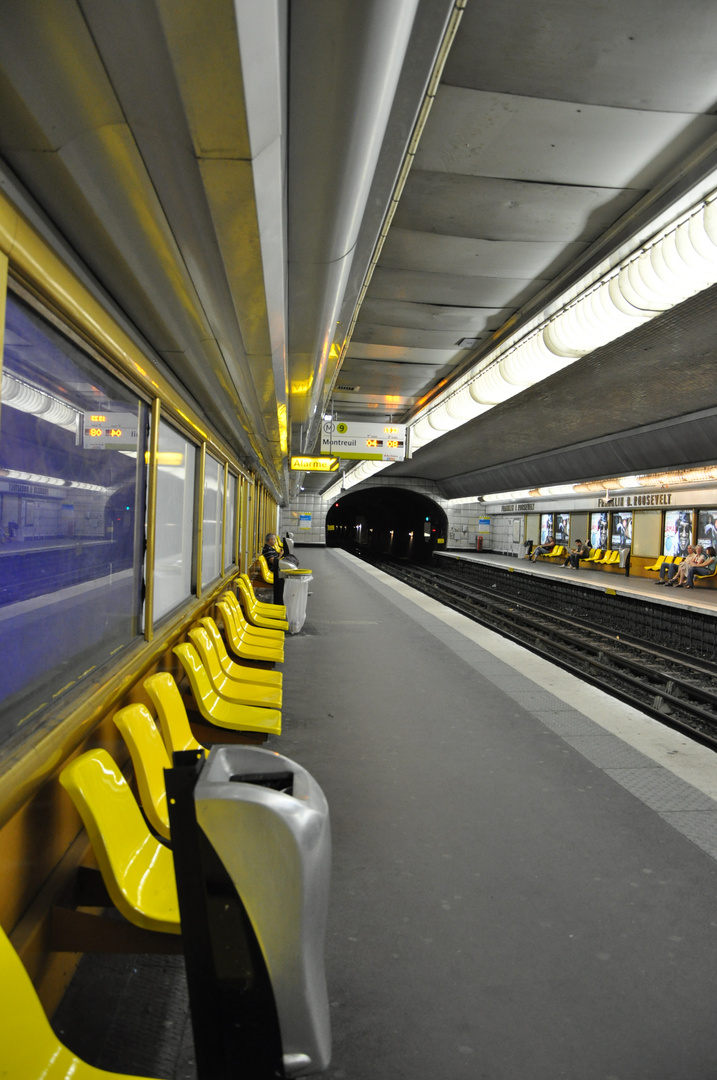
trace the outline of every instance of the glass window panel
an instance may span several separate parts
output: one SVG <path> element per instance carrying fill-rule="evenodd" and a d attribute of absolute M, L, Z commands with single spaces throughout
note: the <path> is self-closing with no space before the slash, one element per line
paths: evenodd
<path fill-rule="evenodd" d="M 220 575 L 222 523 L 224 466 L 207 453 L 205 471 L 202 557 L 202 587 L 206 586 Z"/>
<path fill-rule="evenodd" d="M 196 447 L 181 434 L 160 420 L 159 431 L 156 508 L 154 595 L 154 617 L 156 621 L 191 596 L 192 557 L 193 545 Z"/>
<path fill-rule="evenodd" d="M 225 539 L 225 570 L 229 568 L 234 564 L 235 542 L 236 518 L 238 478 L 230 472 L 228 478 L 226 512 L 224 531 Z"/>
<path fill-rule="evenodd" d="M 0 740 L 8 737 L 22 724 L 27 732 L 41 717 L 43 707 L 134 639 L 139 630 L 141 572 L 144 510 L 144 460 L 146 409 L 136 396 L 27 305 L 8 294 L 2 374 L 0 378 L 0 646 L 3 658 L 3 677 L 0 681 Z"/>

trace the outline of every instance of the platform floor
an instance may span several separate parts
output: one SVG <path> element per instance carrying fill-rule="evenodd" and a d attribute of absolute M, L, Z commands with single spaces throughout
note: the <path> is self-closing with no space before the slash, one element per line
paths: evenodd
<path fill-rule="evenodd" d="M 331 807 L 334 852 L 327 962 L 335 1054 L 326 1076 L 338 1080 L 558 1080 L 706 1080 L 717 1075 L 717 759 L 714 754 L 338 549 L 301 550 L 300 560 L 314 569 L 306 625 L 286 642 L 284 734 L 267 744 L 302 763 L 322 785 Z M 173 1080 L 194 1077 L 180 966 L 136 957 L 115 976 L 115 998 L 101 964 L 87 957 L 56 1021 L 71 1046 L 95 1023 L 94 1061 L 108 1068 L 139 1071 Z M 155 978 L 152 1012 L 143 1014 L 148 1046 L 132 1040 L 131 1016 L 143 1011 L 138 994 Z"/>

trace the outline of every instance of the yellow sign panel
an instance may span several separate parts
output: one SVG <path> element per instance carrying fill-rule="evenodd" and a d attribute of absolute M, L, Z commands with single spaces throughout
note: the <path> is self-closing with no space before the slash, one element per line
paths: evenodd
<path fill-rule="evenodd" d="M 290 458 L 290 467 L 292 471 L 319 472 L 332 472 L 338 470 L 339 463 L 337 458 L 333 457 L 321 457 L 298 456 Z"/>

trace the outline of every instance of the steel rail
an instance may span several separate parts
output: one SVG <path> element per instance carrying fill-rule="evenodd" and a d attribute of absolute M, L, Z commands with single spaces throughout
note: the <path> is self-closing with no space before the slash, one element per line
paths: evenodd
<path fill-rule="evenodd" d="M 654 660 L 664 661 L 698 680 L 717 681 L 717 666 L 696 659 L 692 661 L 654 644 L 597 629 L 582 620 L 561 615 L 535 604 L 500 596 L 490 587 L 480 586 L 446 574 L 422 568 L 378 562 L 378 567 L 479 623 L 497 632 L 613 696 L 717 751 L 717 694 L 669 671 L 665 672 L 654 667 Z M 626 648 L 636 653 L 638 658 L 624 655 Z M 576 629 L 584 635 L 576 638 Z"/>

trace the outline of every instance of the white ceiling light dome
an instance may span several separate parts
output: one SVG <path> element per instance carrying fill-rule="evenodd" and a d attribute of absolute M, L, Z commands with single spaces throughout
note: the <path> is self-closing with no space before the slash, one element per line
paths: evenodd
<path fill-rule="evenodd" d="M 522 387 L 518 386 L 507 381 L 501 373 L 499 364 L 496 364 L 478 375 L 470 384 L 470 393 L 480 404 L 493 405 L 498 404 L 511 398 L 521 391 Z"/>
<path fill-rule="evenodd" d="M 491 406 L 479 402 L 473 397 L 468 386 L 464 385 L 461 389 L 447 399 L 445 403 L 448 414 L 460 423 L 464 423 L 488 410 Z"/>

